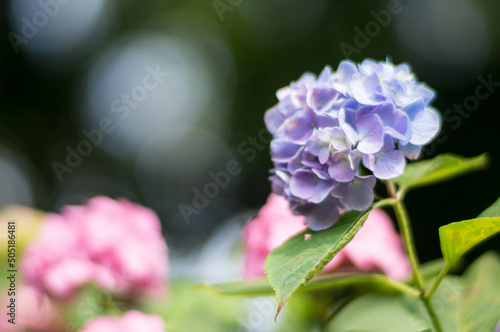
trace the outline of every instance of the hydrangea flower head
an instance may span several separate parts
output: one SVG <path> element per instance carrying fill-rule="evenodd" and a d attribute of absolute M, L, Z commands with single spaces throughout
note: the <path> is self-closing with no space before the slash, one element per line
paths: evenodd
<path fill-rule="evenodd" d="M 21 264 L 22 269 L 29 285 L 40 291 L 60 300 L 69 300 L 81 286 L 94 282 L 104 290 L 130 297 L 161 294 L 165 290 L 168 265 L 168 249 L 161 232 L 160 220 L 152 210 L 126 200 L 116 200 L 106 197 L 93 197 L 85 206 L 66 206 L 61 214 L 47 214 L 38 237 L 27 249 Z"/>
<path fill-rule="evenodd" d="M 430 88 L 416 80 L 407 64 L 395 66 L 388 61 L 379 63 L 366 59 L 359 66 L 349 61 L 342 61 L 335 73 L 328 65 L 317 78 L 308 72 L 295 82 L 277 92 L 278 104 L 265 113 L 265 122 L 274 139 L 271 143 L 271 156 L 274 163 L 271 179 L 274 192 L 287 198 L 294 214 L 306 215 L 306 222 L 312 230 L 326 229 L 336 222 L 340 211 L 365 210 L 373 201 L 373 189 L 377 178 L 384 180 L 395 178 L 404 172 L 406 158 L 417 159 L 423 146 L 431 141 L 440 130 L 440 117 L 437 111 L 430 106 L 435 94 Z"/>

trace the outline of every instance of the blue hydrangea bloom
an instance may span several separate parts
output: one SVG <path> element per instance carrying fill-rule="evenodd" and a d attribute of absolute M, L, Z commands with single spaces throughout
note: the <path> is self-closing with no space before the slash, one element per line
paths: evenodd
<path fill-rule="evenodd" d="M 265 113 L 265 123 L 274 138 L 271 144 L 271 155 L 274 165 L 271 178 L 273 191 L 287 198 L 294 213 L 306 216 L 306 222 L 312 230 L 320 230 L 332 226 L 342 211 L 367 209 L 373 201 L 373 190 L 377 178 L 384 180 L 397 177 L 404 171 L 406 158 L 417 159 L 423 145 L 428 144 L 440 129 L 440 117 L 437 111 L 430 106 L 435 94 L 430 88 L 416 80 L 408 65 L 404 64 L 396 66 L 389 62 L 377 62 L 365 59 L 359 66 L 349 61 L 342 61 L 335 73 L 328 65 L 318 77 L 309 73 L 304 74 L 300 79 L 277 91 L 278 104 Z"/>

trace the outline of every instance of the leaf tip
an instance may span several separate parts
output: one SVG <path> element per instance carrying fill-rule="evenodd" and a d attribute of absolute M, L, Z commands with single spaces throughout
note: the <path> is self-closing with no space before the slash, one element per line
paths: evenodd
<path fill-rule="evenodd" d="M 279 302 L 276 314 L 274 320 L 276 323 L 278 316 L 283 308 L 286 302 L 286 300 L 283 300 Z"/>

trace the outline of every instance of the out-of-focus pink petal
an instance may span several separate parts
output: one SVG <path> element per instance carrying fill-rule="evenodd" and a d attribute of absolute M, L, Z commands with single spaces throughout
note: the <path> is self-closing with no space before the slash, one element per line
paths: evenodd
<path fill-rule="evenodd" d="M 411 267 L 403 249 L 401 239 L 394 229 L 391 219 L 383 210 L 375 209 L 370 214 L 364 225 L 351 242 L 332 259 L 322 272 L 336 272 L 351 266 L 350 271 L 354 269 L 364 272 L 373 272 L 380 271 L 395 279 L 402 280 L 408 277 L 411 272 Z M 292 214 L 288 203 L 282 196 L 271 194 L 267 202 L 261 209 L 256 217 L 246 225 L 243 231 L 243 238 L 245 246 L 245 259 L 244 274 L 245 278 L 265 276 L 263 265 L 268 254 L 273 250 L 295 234 L 305 229 L 303 216 L 296 216 Z"/>
<path fill-rule="evenodd" d="M 260 210 L 257 216 L 244 227 L 243 236 L 245 247 L 244 277 L 247 278 L 257 277 L 265 275 L 263 265 L 268 253 L 280 245 L 293 235 L 305 229 L 305 217 L 293 215 L 289 208 L 289 203 L 281 196 L 272 193 L 268 198 L 267 202 Z"/>
<path fill-rule="evenodd" d="M 168 267 L 168 250 L 161 232 L 161 224 L 156 214 L 149 209 L 125 200 L 116 201 L 107 197 L 95 197 L 83 206 L 66 206 L 61 215 L 49 214 L 42 226 L 38 239 L 28 248 L 22 263 L 22 269 L 30 285 L 61 299 L 69 299 L 76 289 L 93 280 L 105 290 L 133 295 L 160 295 L 164 292 Z"/>
<path fill-rule="evenodd" d="M 24 331 L 27 329 L 39 331 L 51 331 L 49 332 L 59 331 L 62 325 L 62 321 L 55 305 L 49 297 L 28 286 L 20 284 L 19 283 L 16 296 L 16 315 L 15 324 L 8 323 L 9 316 L 6 315 L 5 318 L 0 320 L 0 331 L 5 332 Z M 10 303 L 10 297 L 5 296 L 0 302 L 2 308 L 6 308 Z"/>
<path fill-rule="evenodd" d="M 87 323 L 80 332 L 141 332 L 145 331 L 150 332 L 166 332 L 165 325 L 161 317 L 153 314 L 144 314 L 138 311 L 133 310 L 127 312 L 121 317 L 111 317 L 105 316 L 99 317 Z"/>
<path fill-rule="evenodd" d="M 49 295 L 65 300 L 69 300 L 80 287 L 90 282 L 94 277 L 94 272 L 93 265 L 88 263 L 88 261 L 69 258 L 61 261 L 53 265 L 43 273 L 43 284 L 47 290 L 50 290 Z"/>
<path fill-rule="evenodd" d="M 343 250 L 347 258 L 361 271 L 373 271 L 380 270 L 391 278 L 402 280 L 408 277 L 411 272 L 411 266 L 404 252 L 400 236 L 397 234 L 389 217 L 383 210 L 375 209 L 370 214 L 364 225 L 358 232 L 353 239 Z"/>

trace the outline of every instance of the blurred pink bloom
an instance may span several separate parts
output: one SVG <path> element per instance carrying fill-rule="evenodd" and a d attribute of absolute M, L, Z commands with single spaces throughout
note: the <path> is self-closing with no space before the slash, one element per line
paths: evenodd
<path fill-rule="evenodd" d="M 16 314 L 15 325 L 8 322 L 9 316 L 3 317 L 0 321 L 0 331 L 4 332 L 25 331 L 26 329 L 51 332 L 59 331 L 62 323 L 55 305 L 47 295 L 41 293 L 30 287 L 23 285 L 18 285 L 18 290 L 16 294 Z M 10 297 L 5 296 L 0 302 L 1 308 L 6 308 L 10 303 Z"/>
<path fill-rule="evenodd" d="M 164 322 L 160 316 L 149 314 L 144 314 L 138 311 L 128 311 L 121 317 L 111 317 L 105 316 L 99 317 L 87 323 L 80 332 L 141 332 L 145 331 L 150 332 L 166 332 Z"/>
<path fill-rule="evenodd" d="M 289 208 L 289 203 L 281 196 L 271 193 L 266 203 L 260 210 L 257 216 L 244 227 L 243 234 L 246 249 L 244 263 L 244 276 L 247 278 L 257 277 L 265 275 L 263 265 L 267 256 L 272 250 L 280 245 L 293 235 L 305 229 L 305 216 L 294 216 Z"/>
<path fill-rule="evenodd" d="M 22 261 L 22 269 L 29 284 L 59 299 L 69 299 L 78 288 L 90 282 L 96 282 L 104 290 L 132 296 L 145 294 L 152 295 L 163 293 L 168 265 L 168 253 L 166 244 L 161 232 L 161 224 L 155 213 L 151 210 L 125 200 L 116 201 L 106 197 L 95 197 L 84 206 L 68 206 L 64 208 L 61 215 L 48 214 L 42 226 L 39 236 L 32 245 L 28 247 Z"/>
<path fill-rule="evenodd" d="M 351 268 L 364 272 L 380 271 L 392 278 L 402 280 L 408 277 L 411 273 L 411 266 L 404 252 L 401 239 L 394 229 L 391 219 L 383 210 L 375 209 L 370 214 L 364 225 L 351 242 L 340 252 L 334 258 L 324 269 L 323 272 L 333 272 Z M 303 216 L 296 216 L 291 213 L 288 202 L 281 196 L 271 194 L 267 202 L 260 210 L 258 216 L 246 225 L 243 231 L 243 235 L 245 247 L 245 257 L 244 274 L 245 278 L 264 276 L 263 264 L 268 254 L 290 237 L 305 229 Z"/>

